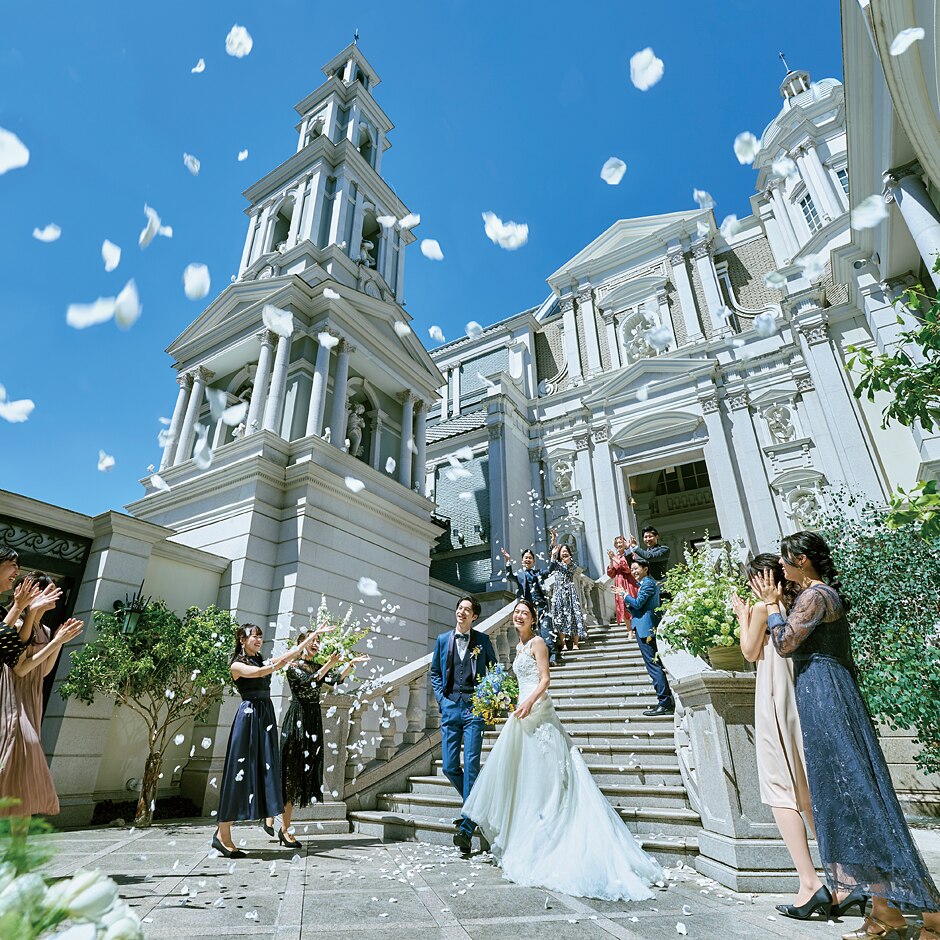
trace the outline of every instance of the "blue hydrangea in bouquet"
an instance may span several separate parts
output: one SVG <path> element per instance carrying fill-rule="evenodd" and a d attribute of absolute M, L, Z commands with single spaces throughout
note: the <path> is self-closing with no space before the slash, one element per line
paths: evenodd
<path fill-rule="evenodd" d="M 519 695 L 518 682 L 511 672 L 501 664 L 497 663 L 490 666 L 485 675 L 477 682 L 472 700 L 472 713 L 483 719 L 487 725 L 492 725 L 506 720 L 508 713 L 514 709 Z"/>

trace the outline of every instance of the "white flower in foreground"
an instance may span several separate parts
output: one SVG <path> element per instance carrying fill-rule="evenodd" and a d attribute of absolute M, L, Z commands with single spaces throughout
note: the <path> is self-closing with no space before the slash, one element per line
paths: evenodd
<path fill-rule="evenodd" d="M 616 157 L 612 156 L 605 161 L 600 172 L 601 178 L 609 185 L 617 185 L 621 182 L 626 170 L 626 165 L 624 161 Z"/>
<path fill-rule="evenodd" d="M 358 581 L 357 586 L 359 593 L 366 596 L 380 596 L 382 592 L 379 588 L 375 580 L 367 577 L 360 577 Z"/>
<path fill-rule="evenodd" d="M 346 486 L 351 492 L 356 493 L 360 492 L 366 485 L 360 480 L 351 476 L 345 476 L 344 481 Z"/>
<path fill-rule="evenodd" d="M 440 327 L 436 325 L 432 325 L 429 329 L 429 337 L 436 342 L 442 343 L 446 340 Z"/>
<path fill-rule="evenodd" d="M 711 194 L 706 191 L 693 188 L 693 201 L 697 203 L 701 209 L 709 209 L 715 207 L 715 201 Z"/>
<path fill-rule="evenodd" d="M 195 74 L 199 74 L 205 71 L 205 62 L 204 58 L 200 58 L 195 66 L 191 69 L 191 73 Z"/>
<path fill-rule="evenodd" d="M 129 329 L 139 318 L 142 309 L 135 281 L 131 279 L 127 283 L 116 299 L 114 307 L 114 320 L 123 329 Z"/>
<path fill-rule="evenodd" d="M 898 33 L 892 42 L 888 52 L 893 56 L 898 56 L 902 54 L 915 42 L 924 39 L 925 35 L 925 29 L 918 27 L 911 27 L 902 30 Z"/>
<path fill-rule="evenodd" d="M 862 230 L 876 227 L 887 217 L 888 212 L 883 195 L 873 194 L 864 199 L 851 211 L 851 227 L 856 230 Z"/>
<path fill-rule="evenodd" d="M 770 337 L 778 332 L 779 324 L 775 315 L 772 311 L 768 311 L 757 316 L 754 320 L 754 329 L 757 334 L 764 338 Z"/>
<path fill-rule="evenodd" d="M 245 57 L 251 52 L 253 45 L 253 40 L 245 27 L 235 24 L 226 36 L 225 45 L 226 51 L 228 55 L 239 58 Z"/>
<path fill-rule="evenodd" d="M 632 56 L 630 60 L 630 76 L 632 84 L 641 91 L 645 91 L 660 81 L 664 73 L 664 64 L 655 54 L 651 47 L 647 47 Z"/>
<path fill-rule="evenodd" d="M 798 175 L 798 167 L 794 160 L 787 156 L 783 155 L 772 162 L 771 166 L 772 172 L 782 177 L 786 177 L 792 179 Z"/>
<path fill-rule="evenodd" d="M 183 152 L 183 162 L 185 166 L 193 176 L 198 176 L 201 164 L 198 158 L 191 154 Z"/>
<path fill-rule="evenodd" d="M 115 458 L 111 455 L 107 454 L 104 450 L 99 450 L 99 454 L 97 468 L 99 472 L 109 472 L 115 465 Z"/>
<path fill-rule="evenodd" d="M 399 221 L 399 227 L 403 230 L 409 230 L 419 224 L 421 219 L 420 214 L 414 213 L 409 213 Z"/>
<path fill-rule="evenodd" d="M 202 263 L 191 263 L 184 270 L 183 274 L 184 292 L 186 297 L 191 300 L 197 300 L 203 298 L 209 293 L 211 281 L 208 267 Z"/>
<path fill-rule="evenodd" d="M 28 164 L 30 155 L 29 150 L 13 132 L 0 127 L 0 176 L 10 170 L 23 167 Z"/>
<path fill-rule="evenodd" d="M 766 288 L 780 290 L 785 288 L 788 279 L 781 273 L 776 271 L 765 273 L 764 281 Z"/>
<path fill-rule="evenodd" d="M 125 902 L 120 901 L 101 919 L 101 925 L 107 928 L 100 940 L 145 940 L 141 922 L 137 916 Z"/>
<path fill-rule="evenodd" d="M 237 158 L 238 162 L 243 162 L 248 158 L 249 152 L 247 148 L 238 152 Z"/>
<path fill-rule="evenodd" d="M 162 225 L 162 221 L 158 213 L 149 206 L 145 204 L 144 211 L 147 217 L 147 224 L 140 234 L 139 239 L 139 244 L 141 248 L 146 248 L 153 240 L 158 235 L 165 237 L 172 238 L 173 234 L 172 227 Z"/>
<path fill-rule="evenodd" d="M 405 339 L 412 331 L 408 324 L 401 321 L 396 321 L 393 326 L 395 333 L 401 339 Z"/>
<path fill-rule="evenodd" d="M 719 233 L 726 241 L 729 240 L 740 231 L 742 225 L 735 214 L 730 214 L 723 219 L 719 229 Z"/>
<path fill-rule="evenodd" d="M 753 133 L 749 132 L 742 132 L 736 136 L 733 146 L 734 152 L 739 162 L 743 165 L 749 165 L 753 163 L 756 156 L 760 149 L 760 143 Z"/>
<path fill-rule="evenodd" d="M 34 238 L 40 241 L 48 243 L 58 240 L 61 235 L 61 227 L 54 223 L 50 223 L 41 229 L 37 227 L 33 230 L 32 234 Z"/>
<path fill-rule="evenodd" d="M 482 335 L 483 329 L 479 323 L 475 321 L 469 321 L 466 325 L 465 330 L 468 337 L 472 339 L 475 339 Z"/>
<path fill-rule="evenodd" d="M 424 256 L 430 260 L 441 261 L 444 257 L 438 241 L 434 239 L 423 239 L 420 244 L 421 251 Z"/>
<path fill-rule="evenodd" d="M 118 900 L 117 886 L 113 880 L 104 876 L 99 870 L 91 871 L 80 870 L 70 879 L 56 883 L 47 889 L 43 903 L 48 910 L 65 911 L 70 917 L 94 921 L 100 921 L 103 916 L 114 907 Z"/>
<path fill-rule="evenodd" d="M 110 272 L 116 269 L 120 263 L 121 255 L 121 248 L 106 238 L 102 244 L 101 252 L 105 267 L 106 272 Z"/>
<path fill-rule="evenodd" d="M 526 244 L 528 237 L 528 227 L 527 223 L 504 222 L 492 212 L 488 211 L 482 214 L 485 233 L 492 242 L 507 250 L 515 250 Z"/>
<path fill-rule="evenodd" d="M 263 324 L 270 330 L 280 336 L 289 337 L 293 334 L 294 327 L 293 315 L 288 311 L 278 308 L 271 304 L 267 304 L 263 307 L 262 314 Z"/>

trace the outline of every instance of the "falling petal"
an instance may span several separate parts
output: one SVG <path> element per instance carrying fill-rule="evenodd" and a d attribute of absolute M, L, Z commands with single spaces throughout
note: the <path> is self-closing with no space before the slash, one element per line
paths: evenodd
<path fill-rule="evenodd" d="M 472 460 L 474 455 L 472 449 L 468 446 L 463 446 L 457 450 L 453 456 L 458 460 L 467 461 Z"/>
<path fill-rule="evenodd" d="M 891 56 L 898 56 L 902 54 L 915 42 L 924 39 L 925 35 L 925 29 L 918 27 L 910 27 L 900 31 L 892 42 L 889 51 Z"/>
<path fill-rule="evenodd" d="M 482 326 L 477 321 L 469 321 L 466 325 L 465 330 L 468 337 L 472 339 L 479 338 L 483 332 Z"/>
<path fill-rule="evenodd" d="M 115 300 L 114 313 L 115 322 L 123 329 L 129 329 L 139 318 L 142 309 L 134 279 L 130 279 Z"/>
<path fill-rule="evenodd" d="M 392 228 L 396 223 L 396 217 L 393 215 L 381 215 L 376 218 L 376 220 L 383 228 L 388 229 Z"/>
<path fill-rule="evenodd" d="M 328 299 L 335 300 L 340 299 L 341 295 L 337 292 L 328 287 L 323 289 L 323 296 Z"/>
<path fill-rule="evenodd" d="M 0 127 L 0 176 L 10 170 L 26 166 L 29 161 L 30 154 L 28 149 L 17 136 L 12 132 Z"/>
<path fill-rule="evenodd" d="M 783 155 L 772 162 L 771 167 L 772 172 L 781 177 L 793 179 L 798 175 L 798 168 L 796 164 L 790 157 Z"/>
<path fill-rule="evenodd" d="M 5 391 L 2 397 L 4 400 L 0 401 L 0 417 L 11 423 L 21 423 L 26 421 L 34 409 L 35 406 L 33 401 L 28 399 L 12 401 L 5 400 Z"/>
<path fill-rule="evenodd" d="M 660 81 L 664 73 L 664 65 L 661 59 L 657 58 L 651 47 L 647 47 L 632 56 L 630 62 L 630 77 L 633 84 L 638 90 L 645 91 Z"/>
<path fill-rule="evenodd" d="M 421 219 L 420 214 L 414 213 L 409 213 L 399 221 L 399 225 L 402 230 L 409 230 L 419 224 Z"/>
<path fill-rule="evenodd" d="M 179 732 L 174 738 L 174 745 L 178 746 L 182 745 L 185 739 L 185 735 Z"/>
<path fill-rule="evenodd" d="M 715 207 L 715 199 L 706 191 L 697 189 L 693 189 L 693 200 L 698 204 L 701 209 L 709 209 Z"/>
<path fill-rule="evenodd" d="M 66 321 L 69 326 L 79 329 L 105 322 L 111 319 L 114 315 L 116 298 L 99 298 L 91 304 L 70 304 L 67 310 Z"/>
<path fill-rule="evenodd" d="M 697 220 L 696 227 L 697 237 L 702 238 L 707 238 L 711 231 L 709 223 L 702 220 Z"/>
<path fill-rule="evenodd" d="M 213 421 L 218 421 L 227 406 L 228 400 L 228 395 L 225 390 L 210 387 L 205 389 L 205 394 L 210 406 L 210 416 Z"/>
<path fill-rule="evenodd" d="M 636 397 L 638 401 L 644 401 L 648 400 L 650 386 L 654 383 L 650 382 L 647 382 L 637 388 L 636 393 Z"/>
<path fill-rule="evenodd" d="M 191 263 L 184 270 L 183 274 L 184 292 L 186 297 L 191 300 L 197 300 L 206 296 L 210 289 L 210 276 L 208 266 L 202 263 Z"/>
<path fill-rule="evenodd" d="M 752 165 L 760 149 L 760 143 L 753 133 L 749 132 L 742 132 L 736 136 L 733 146 L 734 152 L 740 164 L 745 165 Z"/>
<path fill-rule="evenodd" d="M 754 329 L 757 334 L 764 338 L 772 336 L 778 332 L 779 324 L 775 315 L 771 310 L 754 317 Z"/>
<path fill-rule="evenodd" d="M 804 277 L 811 281 L 815 281 L 824 276 L 826 268 L 826 261 L 823 255 L 819 254 L 798 260 L 797 264 L 803 271 Z"/>
<path fill-rule="evenodd" d="M 248 159 L 249 152 L 247 148 L 238 152 L 237 158 L 238 162 L 242 162 Z"/>
<path fill-rule="evenodd" d="M 235 24 L 231 29 L 228 34 L 225 41 L 225 46 L 227 54 L 234 57 L 242 58 L 248 55 L 251 51 L 253 46 L 253 42 L 252 38 L 245 27 Z"/>
<path fill-rule="evenodd" d="M 688 932 L 686 926 L 683 922 L 676 922 L 676 932 L 680 935 L 685 936 Z"/>
<path fill-rule="evenodd" d="M 741 230 L 741 224 L 736 215 L 730 214 L 723 219 L 719 229 L 720 234 L 726 241 L 729 240 Z"/>
<path fill-rule="evenodd" d="M 396 321 L 393 328 L 396 334 L 400 339 L 404 339 L 412 332 L 410 326 L 402 321 Z"/>
<path fill-rule="evenodd" d="M 656 349 L 661 351 L 666 349 L 672 343 L 672 335 L 668 326 L 661 325 L 645 333 L 646 341 Z"/>
<path fill-rule="evenodd" d="M 357 493 L 364 489 L 365 485 L 362 481 L 351 476 L 346 476 L 344 481 L 347 488 L 354 493 Z"/>
<path fill-rule="evenodd" d="M 770 289 L 781 290 L 785 288 L 787 281 L 786 276 L 776 271 L 765 273 L 764 282 L 766 287 Z"/>
<path fill-rule="evenodd" d="M 420 248 L 423 255 L 428 259 L 438 261 L 443 260 L 443 253 L 437 240 L 433 239 L 423 239 L 420 244 Z"/>
<path fill-rule="evenodd" d="M 37 227 L 33 230 L 32 234 L 34 238 L 40 241 L 48 243 L 58 240 L 61 235 L 61 227 L 54 223 L 50 223 L 41 229 Z"/>
<path fill-rule="evenodd" d="M 394 473 L 396 466 L 396 462 L 394 458 L 390 457 L 386 460 L 385 468 L 386 472 L 390 474 Z"/>
<path fill-rule="evenodd" d="M 106 238 L 102 244 L 101 252 L 105 267 L 106 272 L 110 272 L 116 269 L 120 263 L 121 255 L 121 248 Z"/>
<path fill-rule="evenodd" d="M 205 68 L 205 62 L 204 58 L 200 58 L 195 66 L 191 69 L 191 73 L 197 74 L 204 72 Z"/>
<path fill-rule="evenodd" d="M 876 227 L 887 217 L 888 212 L 883 195 L 873 194 L 862 201 L 851 211 L 851 227 L 856 230 L 862 230 Z"/>
<path fill-rule="evenodd" d="M 221 416 L 221 422 L 227 426 L 234 427 L 243 422 L 247 414 L 248 407 L 248 403 L 244 402 L 240 402 L 224 410 Z"/>
<path fill-rule="evenodd" d="M 144 248 L 150 245 L 154 238 L 158 235 L 171 238 L 173 234 L 172 227 L 162 225 L 162 221 L 158 213 L 149 206 L 145 204 L 144 211 L 147 218 L 147 224 L 140 234 L 139 239 L 139 247 Z"/>
<path fill-rule="evenodd" d="M 366 577 L 360 577 L 357 583 L 357 588 L 360 594 L 367 596 L 381 596 L 381 591 L 373 579 Z"/>
<path fill-rule="evenodd" d="M 693 908 L 687 904 L 683 905 L 682 912 L 684 916 L 691 916 L 693 912 Z"/>
<path fill-rule="evenodd" d="M 443 343 L 445 340 L 444 334 L 439 326 L 433 325 L 429 328 L 429 335 L 432 340 L 439 343 Z"/>
<path fill-rule="evenodd" d="M 609 185 L 615 185 L 619 184 L 623 177 L 626 170 L 626 165 L 624 161 L 616 157 L 612 156 L 605 161 L 600 173 L 601 178 Z"/>
<path fill-rule="evenodd" d="M 198 158 L 191 154 L 183 152 L 183 162 L 185 166 L 193 176 L 198 176 L 201 164 Z"/>
<path fill-rule="evenodd" d="M 528 237 L 528 225 L 524 223 L 518 223 L 511 221 L 505 223 L 492 212 L 487 211 L 482 214 L 485 233 L 492 242 L 507 250 L 515 250 L 526 244 Z"/>
<path fill-rule="evenodd" d="M 328 349 L 331 349 L 337 346 L 340 338 L 328 332 L 324 331 L 317 334 L 317 339 L 318 343 Z"/>
<path fill-rule="evenodd" d="M 99 450 L 99 454 L 97 468 L 99 472 L 109 472 L 115 465 L 115 458 L 107 453 L 103 450 Z"/>
<path fill-rule="evenodd" d="M 262 314 L 263 324 L 270 330 L 280 336 L 289 337 L 293 334 L 294 326 L 293 315 L 288 311 L 283 310 L 271 304 L 267 304 L 263 307 Z"/>

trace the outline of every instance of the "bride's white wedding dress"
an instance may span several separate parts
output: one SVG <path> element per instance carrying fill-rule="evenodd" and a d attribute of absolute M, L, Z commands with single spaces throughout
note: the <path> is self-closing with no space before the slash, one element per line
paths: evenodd
<path fill-rule="evenodd" d="M 561 725 L 548 693 L 539 699 L 525 719 L 509 717 L 477 779 L 462 811 L 475 822 L 488 840 L 506 878 L 523 885 L 543 887 L 569 895 L 612 900 L 639 900 L 653 897 L 649 884 L 664 877 L 659 864 L 642 850 L 595 783 L 582 756 Z M 530 696 L 539 682 L 538 665 L 528 649 L 520 647 L 512 667 L 519 684 L 519 702 Z"/>

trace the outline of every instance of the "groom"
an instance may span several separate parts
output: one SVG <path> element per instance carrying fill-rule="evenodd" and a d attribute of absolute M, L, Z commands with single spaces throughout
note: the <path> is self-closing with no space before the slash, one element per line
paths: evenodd
<path fill-rule="evenodd" d="M 456 604 L 456 629 L 446 631 L 437 637 L 431 664 L 431 682 L 441 713 L 442 757 L 443 771 L 464 801 L 468 798 L 479 771 L 484 727 L 483 719 L 473 715 L 470 706 L 476 683 L 497 660 L 489 637 L 471 628 L 480 615 L 482 607 L 475 598 L 466 595 Z M 467 816 L 460 816 L 453 842 L 465 855 L 470 853 L 475 825 Z M 464 764 L 462 768 L 460 756 L 461 743 L 464 749 Z"/>

